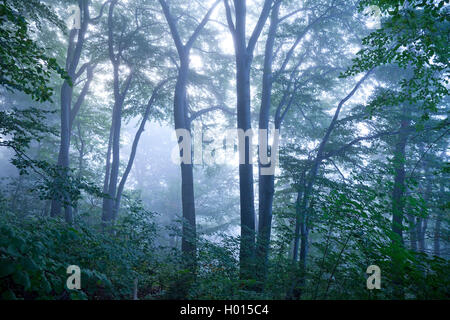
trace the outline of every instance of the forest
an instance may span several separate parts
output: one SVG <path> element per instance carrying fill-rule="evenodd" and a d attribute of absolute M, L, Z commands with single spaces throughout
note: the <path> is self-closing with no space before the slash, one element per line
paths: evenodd
<path fill-rule="evenodd" d="M 450 255 L 449 74 L 450 0 L 0 0 L 0 300 L 448 300 L 450 296 Z"/>

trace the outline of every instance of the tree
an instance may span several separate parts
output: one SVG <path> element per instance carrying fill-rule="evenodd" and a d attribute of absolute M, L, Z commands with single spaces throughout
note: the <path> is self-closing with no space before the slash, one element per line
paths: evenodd
<path fill-rule="evenodd" d="M 234 22 L 233 19 L 233 13 L 228 0 L 224 0 L 225 7 L 228 26 L 233 38 L 234 42 L 236 65 L 236 84 L 237 106 L 237 129 L 243 131 L 245 135 L 243 139 L 239 139 L 239 150 L 243 151 L 240 155 L 239 173 L 240 193 L 241 230 L 240 255 L 240 273 L 242 279 L 251 279 L 255 277 L 253 266 L 254 266 L 255 250 L 255 217 L 254 200 L 253 177 L 253 168 L 251 163 L 250 146 L 250 138 L 245 134 L 251 129 L 250 72 L 253 60 L 253 54 L 258 40 L 269 16 L 274 1 L 270 0 L 265 0 L 256 24 L 248 41 L 246 39 L 246 28 L 247 6 L 244 0 L 234 0 Z"/>
<path fill-rule="evenodd" d="M 196 25 L 195 29 L 188 39 L 184 44 L 177 27 L 176 20 L 171 13 L 168 5 L 165 0 L 159 0 L 160 4 L 169 27 L 171 35 L 176 47 L 179 63 L 177 66 L 178 72 L 174 95 L 174 119 L 177 136 L 179 143 L 184 139 L 191 137 L 191 122 L 201 114 L 189 114 L 189 106 L 187 100 L 187 87 L 189 80 L 189 72 L 190 54 L 192 47 L 207 23 L 213 11 L 220 1 L 216 1 L 208 10 L 200 22 Z M 189 149 L 185 150 L 180 146 L 180 155 L 181 179 L 182 189 L 181 193 L 182 201 L 183 224 L 182 239 L 182 252 L 186 259 L 191 270 L 194 271 L 196 267 L 196 223 L 193 170 L 192 156 L 190 151 L 191 141 L 188 141 Z M 199 112 L 210 111 L 212 110 L 199 111 Z M 184 138 L 181 132 L 185 133 Z M 184 159 L 188 159 L 185 163 Z"/>
<path fill-rule="evenodd" d="M 157 48 L 150 45 L 144 45 L 148 40 L 145 35 L 152 34 L 154 26 L 150 23 L 139 23 L 138 15 L 143 14 L 141 5 L 128 6 L 128 10 L 132 10 L 135 16 L 134 25 L 122 15 L 120 19 L 114 19 L 114 13 L 118 0 L 111 2 L 107 19 L 108 33 L 107 43 L 108 47 L 108 54 L 113 70 L 113 82 L 114 102 L 107 154 L 104 184 L 104 192 L 107 196 L 103 199 L 102 218 L 103 225 L 112 224 L 116 220 L 120 205 L 123 191 L 134 162 L 140 138 L 152 110 L 159 98 L 161 88 L 171 79 L 164 79 L 155 84 L 149 82 L 145 75 L 148 66 L 154 58 L 162 58 L 162 54 Z M 131 152 L 125 169 L 119 182 L 120 152 L 120 143 L 122 120 L 124 112 L 124 105 L 128 104 L 127 97 L 132 94 L 133 87 L 141 87 L 145 85 L 153 87 L 151 95 L 142 111 L 142 119 L 133 140 Z M 145 52 L 149 60 L 146 65 L 141 63 L 141 70 L 137 67 L 139 62 L 138 57 L 143 57 Z M 129 68 L 123 73 L 123 67 Z M 139 93 L 145 96 L 146 92 Z M 112 162 L 109 161 L 112 153 Z M 141 44 L 138 48 L 136 43 Z M 129 25 L 133 28 L 128 29 Z"/>
<path fill-rule="evenodd" d="M 70 167 L 70 163 L 69 154 L 71 133 L 74 120 L 81 107 L 88 92 L 93 76 L 94 63 L 90 61 L 79 67 L 82 56 L 87 30 L 89 25 L 95 23 L 101 17 L 105 3 L 102 7 L 99 16 L 95 18 L 90 17 L 88 0 L 80 0 L 78 3 L 82 16 L 79 30 L 74 28 L 70 31 L 67 51 L 65 68 L 71 81 L 65 80 L 61 88 L 60 100 L 61 110 L 61 137 L 57 164 L 61 167 L 60 174 L 63 181 L 69 173 Z M 65 218 L 68 223 L 73 222 L 73 215 L 70 196 L 68 193 L 63 191 L 57 198 L 52 201 L 50 216 L 59 216 L 63 202 L 64 204 Z M 85 72 L 87 76 L 81 92 L 74 103 L 73 98 L 74 85 Z M 77 40 L 75 44 L 75 37 Z"/>

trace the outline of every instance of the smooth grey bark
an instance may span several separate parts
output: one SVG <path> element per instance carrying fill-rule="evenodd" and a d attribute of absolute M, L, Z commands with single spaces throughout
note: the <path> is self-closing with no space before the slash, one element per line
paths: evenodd
<path fill-rule="evenodd" d="M 114 130 L 113 131 L 113 126 L 110 127 L 110 132 L 108 140 L 108 145 L 106 155 L 105 169 L 105 173 L 103 189 L 103 193 L 107 195 L 108 190 L 110 173 L 111 166 L 111 162 L 112 142 L 112 138 Z M 103 198 L 103 207 L 105 204 L 105 198 Z"/>
<path fill-rule="evenodd" d="M 87 63 L 78 68 L 85 40 L 88 25 L 97 23 L 103 13 L 104 8 L 108 2 L 107 0 L 101 7 L 99 15 L 94 18 L 90 18 L 89 11 L 89 0 L 79 0 L 78 3 L 82 14 L 80 28 L 78 31 L 75 29 L 71 30 L 69 36 L 69 43 L 67 51 L 65 68 L 71 80 L 72 86 L 66 79 L 63 83 L 61 90 L 61 98 L 60 102 L 61 110 L 61 138 L 57 165 L 61 167 L 60 174 L 60 178 L 64 180 L 67 179 L 67 174 L 70 164 L 69 153 L 71 132 L 74 120 L 84 101 L 89 89 L 93 76 L 94 65 Z M 87 78 L 80 94 L 72 107 L 73 85 L 77 80 L 86 70 Z M 62 205 L 61 199 L 54 199 L 51 202 L 50 216 L 54 217 L 59 215 L 61 211 Z M 72 206 L 65 204 L 65 219 L 70 224 L 73 220 Z M 63 189 L 63 197 L 65 202 L 70 204 L 70 197 Z M 76 36 L 78 41 L 75 42 Z"/>
<path fill-rule="evenodd" d="M 256 247 L 256 276 L 262 285 L 266 279 L 272 220 L 272 211 L 274 192 L 274 175 L 262 175 L 261 170 L 265 167 L 270 167 L 273 163 L 261 164 L 261 157 L 258 158 L 259 177 L 258 181 L 259 187 L 259 206 L 258 233 Z M 260 141 L 259 146 L 260 146 L 259 153 L 270 151 L 261 149 L 261 138 L 268 142 L 268 132 L 273 81 L 272 76 L 273 53 L 275 38 L 279 21 L 278 16 L 281 2 L 277 1 L 273 6 L 270 20 L 270 24 L 265 47 L 264 68 L 263 72 L 261 104 L 259 116 L 259 135 L 265 134 L 265 137 L 259 137 Z M 275 151 L 272 147 L 271 152 Z M 268 153 L 266 156 L 270 159 Z M 277 130 L 280 128 L 274 128 Z"/>
<path fill-rule="evenodd" d="M 246 36 L 246 4 L 244 0 L 234 0 L 235 16 L 235 20 L 233 23 L 232 13 L 228 0 L 224 0 L 228 26 L 232 35 L 234 42 L 236 65 L 236 83 L 237 105 L 237 129 L 241 129 L 245 132 L 251 128 L 250 95 L 250 71 L 253 59 L 254 48 L 270 13 L 273 1 L 271 0 L 265 0 L 263 7 L 255 27 L 247 43 Z M 253 168 L 250 157 L 250 142 L 247 136 L 243 142 L 239 141 L 239 149 L 244 151 L 244 159 L 240 159 L 239 170 L 240 206 L 241 227 L 240 250 L 240 279 L 252 279 L 256 276 L 254 268 L 255 250 L 255 214 L 254 199 L 253 176 Z"/>
<path fill-rule="evenodd" d="M 77 126 L 77 130 L 78 138 L 80 145 L 78 151 L 79 151 L 78 160 L 78 171 L 77 178 L 80 180 L 82 176 L 83 167 L 85 152 L 85 147 L 86 149 L 84 138 L 83 140 L 82 133 L 80 124 L 78 121 Z M 78 203 L 74 209 L 74 215 L 75 217 L 78 213 Z"/>
<path fill-rule="evenodd" d="M 213 11 L 220 1 L 218 0 L 211 6 L 186 43 L 184 45 L 177 28 L 175 19 L 172 15 L 169 7 L 165 0 L 159 0 L 161 6 L 165 17 L 170 29 L 171 34 L 177 50 L 179 61 L 178 73 L 177 78 L 174 95 L 174 121 L 176 130 L 183 129 L 191 133 L 191 122 L 193 119 L 189 117 L 188 111 L 186 90 L 188 82 L 189 68 L 189 56 L 193 45 L 206 25 Z M 182 213 L 183 217 L 182 234 L 182 253 L 193 271 L 196 267 L 196 222 L 192 155 L 189 155 L 189 163 L 180 162 L 182 184 L 181 188 L 182 200 Z M 183 158 L 183 150 L 180 150 L 180 157 Z M 182 142 L 180 136 L 178 142 Z"/>
<path fill-rule="evenodd" d="M 58 164 L 61 168 L 60 173 L 60 178 L 66 180 L 70 162 L 69 157 L 71 123 L 70 116 L 72 104 L 73 89 L 68 80 L 65 80 L 61 89 L 61 99 L 60 103 L 61 109 L 61 136 L 58 160 Z M 77 75 L 76 71 L 80 61 L 82 51 L 84 44 L 86 31 L 90 20 L 89 15 L 89 7 L 88 0 L 80 0 L 78 1 L 82 15 L 80 30 L 77 32 L 74 28 L 70 33 L 69 44 L 66 59 L 66 70 L 68 75 L 73 83 L 76 81 Z M 66 190 L 63 190 L 63 196 L 65 204 L 65 221 L 72 224 L 73 218 L 72 207 L 67 204 L 71 202 L 70 197 Z M 51 216 L 55 217 L 59 215 L 62 207 L 62 203 L 60 199 L 53 199 L 51 206 Z M 76 44 L 74 43 L 75 37 L 78 32 L 78 36 Z"/>
<path fill-rule="evenodd" d="M 120 207 L 122 195 L 124 188 L 130 172 L 131 172 L 137 151 L 141 135 L 144 132 L 146 123 L 149 118 L 152 107 L 157 97 L 158 93 L 161 88 L 169 79 L 160 82 L 154 89 L 145 109 L 141 122 L 133 140 L 131 152 L 124 172 L 117 186 L 117 189 L 114 194 L 111 187 L 111 179 L 116 179 L 116 184 L 118 180 L 118 175 L 114 176 L 110 173 L 108 176 L 109 168 L 108 164 L 110 160 L 107 160 L 106 172 L 104 186 L 106 188 L 109 182 L 108 193 L 109 197 L 104 199 L 105 204 L 105 200 L 112 204 L 112 212 L 108 212 L 108 217 L 112 217 L 110 219 L 105 221 L 113 222 L 116 218 Z M 111 141 L 108 148 L 107 157 L 109 159 L 111 147 Z M 107 210 L 111 210 L 111 206 L 107 206 Z M 117 132 L 114 129 L 113 132 Z"/>
<path fill-rule="evenodd" d="M 328 14 L 334 7 L 334 3 L 330 6 L 319 16 L 311 20 L 301 33 L 298 34 L 294 42 L 290 47 L 278 70 L 273 73 L 274 45 L 275 39 L 278 27 L 281 21 L 298 12 L 294 11 L 280 18 L 279 15 L 281 1 L 277 1 L 273 4 L 270 19 L 270 23 L 265 46 L 264 62 L 262 84 L 261 104 L 259 116 L 259 129 L 267 130 L 269 125 L 269 119 L 271 106 L 272 88 L 273 83 L 286 69 L 288 64 L 293 56 L 295 50 L 302 40 L 315 25 L 330 17 Z M 272 220 L 272 209 L 274 193 L 274 175 L 261 175 L 262 168 L 269 167 L 272 163 L 264 165 L 259 161 L 258 165 L 259 173 L 259 199 L 258 234 L 256 248 L 256 271 L 258 280 L 263 283 L 266 277 L 270 240 Z M 292 69 L 290 75 L 289 83 L 283 97 L 278 105 L 276 109 L 274 122 L 275 126 L 275 130 L 279 133 L 284 118 L 294 102 L 294 94 L 288 99 L 289 92 L 293 84 L 295 78 L 295 74 L 302 63 L 303 63 L 303 55 Z M 268 140 L 268 136 L 263 137 L 264 131 L 259 130 L 259 135 L 260 147 L 262 139 Z M 267 151 L 271 153 L 276 152 L 277 145 L 272 145 Z M 295 251 L 298 252 L 298 247 L 299 239 L 294 240 Z M 294 85 L 293 92 L 297 91 L 301 83 Z M 303 234 L 305 238 L 307 230 L 306 227 L 303 223 Z M 300 229 L 300 221 L 296 227 Z M 298 229 L 295 234 L 301 234 Z M 266 150 L 260 150 L 258 152 L 265 152 Z M 300 210 L 299 205 L 296 210 Z"/>
<path fill-rule="evenodd" d="M 139 142 L 141 136 L 144 131 L 146 122 L 149 118 L 151 109 L 157 97 L 158 92 L 160 89 L 169 79 L 160 82 L 155 88 L 148 102 L 142 119 L 138 129 L 133 140 L 132 147 L 128 162 L 119 184 L 114 205 L 114 215 L 118 215 L 117 214 L 120 208 L 121 199 L 125 184 L 133 166 L 134 160 L 136 155 Z"/>
<path fill-rule="evenodd" d="M 118 0 L 114 0 L 110 2 L 108 17 L 108 52 L 109 58 L 113 67 L 113 80 L 114 102 L 112 120 L 112 133 L 111 137 L 112 155 L 112 159 L 108 181 L 109 183 L 107 190 L 107 197 L 104 198 L 102 212 L 102 221 L 104 226 L 113 223 L 116 217 L 116 213 L 114 210 L 114 205 L 117 189 L 120 161 L 120 139 L 122 115 L 122 110 L 125 97 L 130 87 L 133 76 L 133 70 L 128 74 L 122 86 L 120 84 L 120 73 L 119 69 L 121 62 L 122 47 L 119 47 L 117 55 L 114 51 L 113 18 L 114 10 Z"/>

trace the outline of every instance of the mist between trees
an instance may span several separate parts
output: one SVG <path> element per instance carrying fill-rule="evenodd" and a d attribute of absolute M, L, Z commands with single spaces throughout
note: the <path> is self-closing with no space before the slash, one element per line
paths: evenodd
<path fill-rule="evenodd" d="M 449 2 L 445 0 L 204 0 L 0 0 L 0 294 L 3 299 L 346 299 L 449 299 L 449 96 Z M 81 273 L 80 289 L 71 290 L 66 284 L 68 266 L 78 266 Z M 376 276 L 365 273 L 370 267 L 376 266 Z"/>
<path fill-rule="evenodd" d="M 279 130 L 275 130 L 272 139 L 272 143 L 269 143 L 269 135 L 267 129 L 260 129 L 258 135 L 258 144 L 256 149 L 253 140 L 253 130 L 249 129 L 245 132 L 241 129 L 227 129 L 225 133 L 214 136 L 204 137 L 202 130 L 195 131 L 191 137 L 191 132 L 185 129 L 176 129 L 176 135 L 179 142 L 177 147 L 172 150 L 172 161 L 176 164 L 182 163 L 200 165 L 204 163 L 209 165 L 218 164 L 233 164 L 238 154 L 239 164 L 254 164 L 259 163 L 262 165 L 261 170 L 261 175 L 274 175 L 276 165 L 279 161 L 278 157 L 279 137 Z M 205 139 L 210 143 L 204 144 Z M 248 148 L 248 153 L 245 152 Z"/>

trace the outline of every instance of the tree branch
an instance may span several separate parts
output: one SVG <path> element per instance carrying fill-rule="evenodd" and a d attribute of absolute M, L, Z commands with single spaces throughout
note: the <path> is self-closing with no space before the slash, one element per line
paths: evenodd
<path fill-rule="evenodd" d="M 165 0 L 159 0 L 161 6 L 163 10 L 164 15 L 169 26 L 175 45 L 180 56 L 180 57 L 184 55 L 184 49 L 185 49 L 180 36 L 174 19 L 170 12 L 169 6 Z"/>
<path fill-rule="evenodd" d="M 371 136 L 361 137 L 356 138 L 350 142 L 338 149 L 330 152 L 325 155 L 321 156 L 321 159 L 328 159 L 332 157 L 340 154 L 352 146 L 362 141 L 364 141 L 376 139 L 385 136 L 394 135 L 399 134 L 399 130 L 394 132 L 382 132 Z"/>
<path fill-rule="evenodd" d="M 256 45 L 256 43 L 260 35 L 268 17 L 270 13 L 272 5 L 273 0 L 265 0 L 262 10 L 257 23 L 253 31 L 248 43 L 247 48 L 247 52 L 248 54 L 252 54 Z"/>
<path fill-rule="evenodd" d="M 224 106 L 218 105 L 212 107 L 203 109 L 193 113 L 189 118 L 189 122 L 191 122 L 197 118 L 209 112 L 220 110 L 225 113 L 232 115 L 236 115 L 236 112 L 233 110 Z"/>
<path fill-rule="evenodd" d="M 95 67 L 95 66 L 88 65 L 87 68 L 87 78 L 85 83 L 80 94 L 79 95 L 73 107 L 70 111 L 70 118 L 69 125 L 70 131 L 72 130 L 73 122 L 81 107 L 89 90 L 90 85 L 93 78 L 93 71 Z"/>
<path fill-rule="evenodd" d="M 196 40 L 208 21 L 212 13 L 215 8 L 219 3 L 222 0 L 216 0 L 216 1 L 211 7 L 206 14 L 202 20 L 197 26 L 194 32 L 188 41 L 185 46 L 186 50 L 189 51 L 192 47 L 193 44 Z"/>

